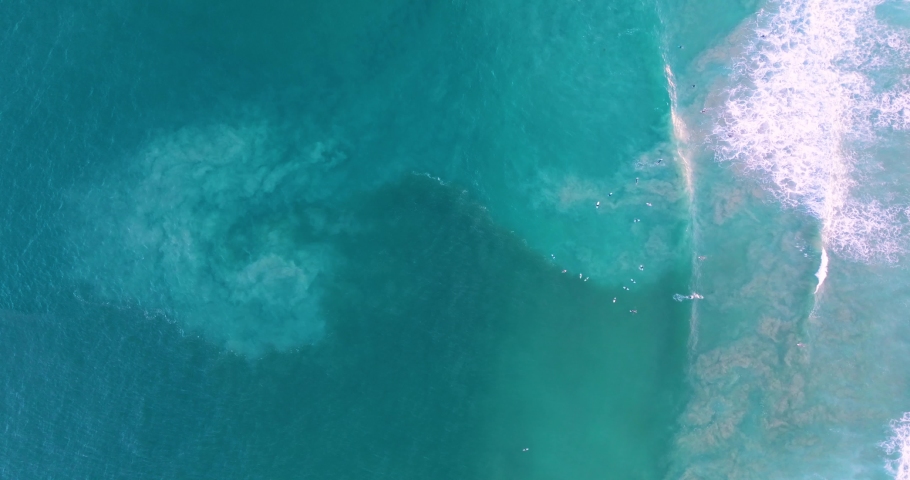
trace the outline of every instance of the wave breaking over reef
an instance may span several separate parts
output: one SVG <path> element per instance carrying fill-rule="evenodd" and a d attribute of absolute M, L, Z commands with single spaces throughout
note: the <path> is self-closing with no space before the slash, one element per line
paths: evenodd
<path fill-rule="evenodd" d="M 786 206 L 801 208 L 822 221 L 823 243 L 845 257 L 861 261 L 895 261 L 905 252 L 906 234 L 909 224 L 906 198 L 882 176 L 881 167 L 870 152 L 876 142 L 910 129 L 910 76 L 904 67 L 910 58 L 906 32 L 875 17 L 879 0 L 841 2 L 822 0 L 804 1 L 777 1 L 759 13 L 753 24 L 753 34 L 735 65 L 732 84 L 725 93 L 725 103 L 710 140 L 719 160 L 738 162 L 748 171 L 757 172 L 774 196 Z"/>

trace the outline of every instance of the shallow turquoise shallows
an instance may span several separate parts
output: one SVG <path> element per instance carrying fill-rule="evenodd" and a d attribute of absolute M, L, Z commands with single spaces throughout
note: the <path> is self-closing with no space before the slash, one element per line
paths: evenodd
<path fill-rule="evenodd" d="M 903 270 L 910 231 L 910 173 L 905 164 L 910 127 L 910 10 L 898 0 L 723 2 L 713 0 L 521 1 L 109 1 L 0 2 L 0 353 L 0 478 L 435 479 L 665 479 L 910 478 L 910 371 L 904 366 L 910 335 L 905 316 L 910 275 Z"/>

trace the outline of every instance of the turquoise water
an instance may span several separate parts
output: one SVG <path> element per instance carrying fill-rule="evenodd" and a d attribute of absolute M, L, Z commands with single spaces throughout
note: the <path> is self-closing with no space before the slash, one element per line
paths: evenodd
<path fill-rule="evenodd" d="M 557 3 L 501 0 L 481 2 L 194 2 L 0 2 L 4 70 L 0 108 L 0 342 L 6 363 L 2 373 L 0 478 L 118 478 L 521 479 L 910 478 L 910 379 L 902 362 L 910 337 L 905 319 L 908 174 L 903 166 L 910 112 L 906 5 L 900 1 L 724 2 L 679 0 Z"/>

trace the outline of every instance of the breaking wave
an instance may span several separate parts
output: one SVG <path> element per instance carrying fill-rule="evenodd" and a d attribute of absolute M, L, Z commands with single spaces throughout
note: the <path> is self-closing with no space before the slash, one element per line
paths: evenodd
<path fill-rule="evenodd" d="M 905 68 L 910 52 L 904 32 L 875 18 L 878 0 L 835 1 L 827 0 L 792 1 L 773 2 L 774 11 L 761 11 L 753 24 L 753 35 L 735 66 L 735 73 L 711 140 L 719 160 L 737 162 L 750 171 L 757 172 L 774 196 L 786 206 L 801 208 L 822 221 L 823 243 L 846 257 L 862 261 L 895 261 L 905 250 L 905 235 L 909 226 L 907 202 L 889 188 L 873 155 L 874 143 L 882 137 L 910 129 L 910 79 Z"/>

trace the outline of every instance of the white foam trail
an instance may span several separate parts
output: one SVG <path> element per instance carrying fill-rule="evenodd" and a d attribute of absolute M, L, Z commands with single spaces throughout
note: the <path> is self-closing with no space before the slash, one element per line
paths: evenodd
<path fill-rule="evenodd" d="M 889 460 L 886 464 L 886 469 L 894 476 L 895 480 L 910 480 L 910 412 L 907 412 L 899 419 L 891 421 L 892 436 L 889 440 L 881 444 L 881 446 L 889 456 L 897 456 L 897 458 Z"/>
<path fill-rule="evenodd" d="M 883 67 L 910 58 L 905 36 L 897 35 L 894 27 L 883 24 L 874 17 L 879 0 L 834 1 L 830 0 L 787 0 L 777 3 L 778 10 L 773 15 L 762 11 L 756 20 L 754 41 L 745 47 L 727 95 L 724 111 L 713 131 L 718 160 L 739 162 L 748 170 L 760 173 L 770 191 L 786 206 L 802 208 L 821 220 L 823 243 L 847 257 L 863 261 L 882 259 L 893 261 L 904 252 L 904 236 L 907 220 L 903 207 L 876 202 L 876 192 L 860 191 L 867 185 L 858 166 L 868 167 L 869 163 L 862 153 L 883 132 L 910 128 L 910 84 L 905 77 L 885 90 L 876 81 Z"/>
<path fill-rule="evenodd" d="M 827 251 L 823 248 L 822 248 L 820 265 L 818 270 L 815 275 L 818 279 L 818 283 L 814 293 L 818 293 L 827 276 L 828 266 L 828 258 Z"/>

